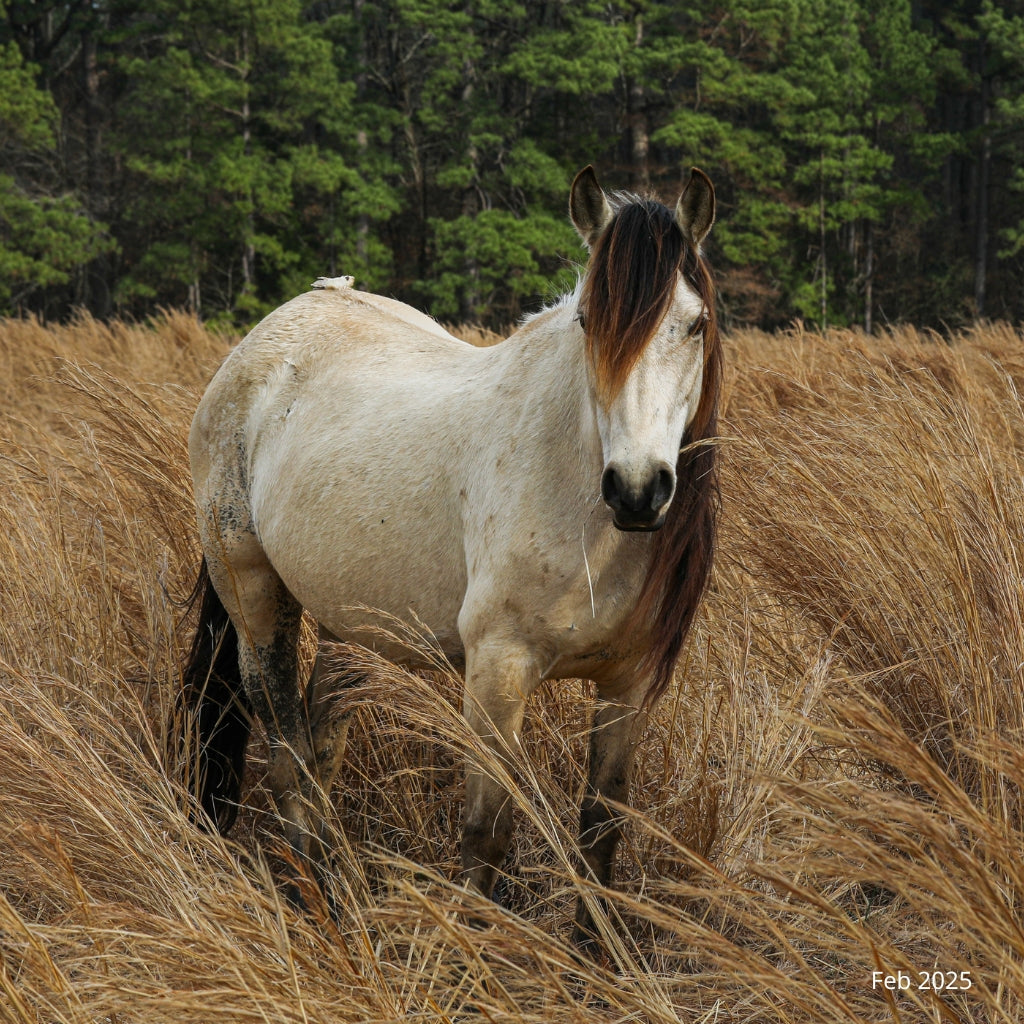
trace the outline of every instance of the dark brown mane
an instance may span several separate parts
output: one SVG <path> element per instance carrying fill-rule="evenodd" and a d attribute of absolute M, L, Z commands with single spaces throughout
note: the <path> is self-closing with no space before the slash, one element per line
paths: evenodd
<path fill-rule="evenodd" d="M 651 560 L 629 630 L 647 638 L 644 666 L 653 679 L 645 701 L 652 704 L 667 688 L 709 579 L 714 553 L 719 498 L 716 435 L 722 372 L 722 354 L 716 314 L 715 289 L 710 272 L 701 255 L 686 243 L 671 211 L 653 200 L 640 200 L 623 207 L 594 247 L 582 296 L 588 350 L 593 360 L 600 397 L 609 401 L 623 384 L 665 314 L 677 284 L 677 272 L 681 272 L 703 301 L 707 319 L 704 326 L 704 369 L 700 403 L 682 440 L 676 468 L 676 489 L 664 526 L 652 537 Z"/>

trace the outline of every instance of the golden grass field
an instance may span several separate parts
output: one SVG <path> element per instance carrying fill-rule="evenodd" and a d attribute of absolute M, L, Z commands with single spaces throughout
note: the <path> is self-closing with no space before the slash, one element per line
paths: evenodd
<path fill-rule="evenodd" d="M 337 799 L 336 917 L 310 892 L 308 913 L 297 913 L 280 897 L 281 841 L 261 781 L 261 743 L 250 751 L 248 805 L 228 842 L 193 829 L 162 766 L 178 665 L 191 637 L 181 611 L 198 563 L 185 445 L 191 410 L 230 342 L 178 313 L 145 325 L 0 323 L 0 1023 L 279 1024 L 466 1020 L 536 1022 L 988 1022 L 1024 1020 L 1024 481 L 1024 335 L 1006 326 L 980 326 L 947 341 L 905 329 L 877 339 L 844 332 L 739 333 L 726 338 L 721 542 L 712 587 L 676 682 L 654 716 L 639 759 L 632 817 L 620 856 L 605 959 L 577 964 L 567 940 L 575 891 L 573 833 L 583 780 L 589 694 L 583 685 L 549 686 L 533 704 L 515 798 L 518 818 L 505 910 L 463 896 L 456 884 L 462 758 L 481 756 L 460 723 L 458 680 L 443 672 L 426 682 L 381 665 L 359 715 Z M 468 926 L 466 908 L 492 922 L 484 931 Z"/>

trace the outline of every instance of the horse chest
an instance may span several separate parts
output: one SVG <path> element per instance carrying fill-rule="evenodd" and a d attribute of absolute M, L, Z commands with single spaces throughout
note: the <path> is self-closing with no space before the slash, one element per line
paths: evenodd
<path fill-rule="evenodd" d="M 526 646 L 545 652 L 553 676 L 589 675 L 628 656 L 635 638 L 625 636 L 625 624 L 635 607 L 646 569 L 647 553 L 645 539 L 594 525 L 592 538 L 583 534 L 574 540 L 575 530 L 522 536 L 509 534 L 501 540 L 475 545 L 469 537 L 467 594 L 459 624 L 465 638 L 492 631 L 515 636 Z"/>

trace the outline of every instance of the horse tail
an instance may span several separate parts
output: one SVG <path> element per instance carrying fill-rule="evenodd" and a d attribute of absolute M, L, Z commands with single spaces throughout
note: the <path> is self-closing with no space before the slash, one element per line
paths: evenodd
<path fill-rule="evenodd" d="M 198 622 L 189 653 L 181 673 L 181 687 L 171 728 L 171 736 L 177 736 L 180 762 L 184 767 L 186 785 L 195 795 L 206 815 L 196 823 L 205 828 L 213 825 L 224 835 L 232 826 L 239 808 L 246 748 L 251 726 L 251 709 L 243 692 L 238 657 L 238 636 L 225 608 L 211 582 L 207 562 L 204 556 L 186 609 L 199 606 Z"/>

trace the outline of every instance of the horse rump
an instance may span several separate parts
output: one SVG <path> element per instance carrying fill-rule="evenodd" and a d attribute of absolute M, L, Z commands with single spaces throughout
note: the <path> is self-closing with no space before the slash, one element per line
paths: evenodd
<path fill-rule="evenodd" d="M 192 819 L 205 830 L 215 826 L 221 834 L 226 834 L 236 819 L 240 801 L 245 755 L 252 719 L 251 710 L 243 692 L 239 666 L 237 634 L 225 608 L 211 582 L 205 556 L 186 609 L 199 605 L 198 622 L 189 653 L 181 673 L 181 688 L 177 697 L 169 731 L 184 785 L 196 798 L 204 813 Z"/>

